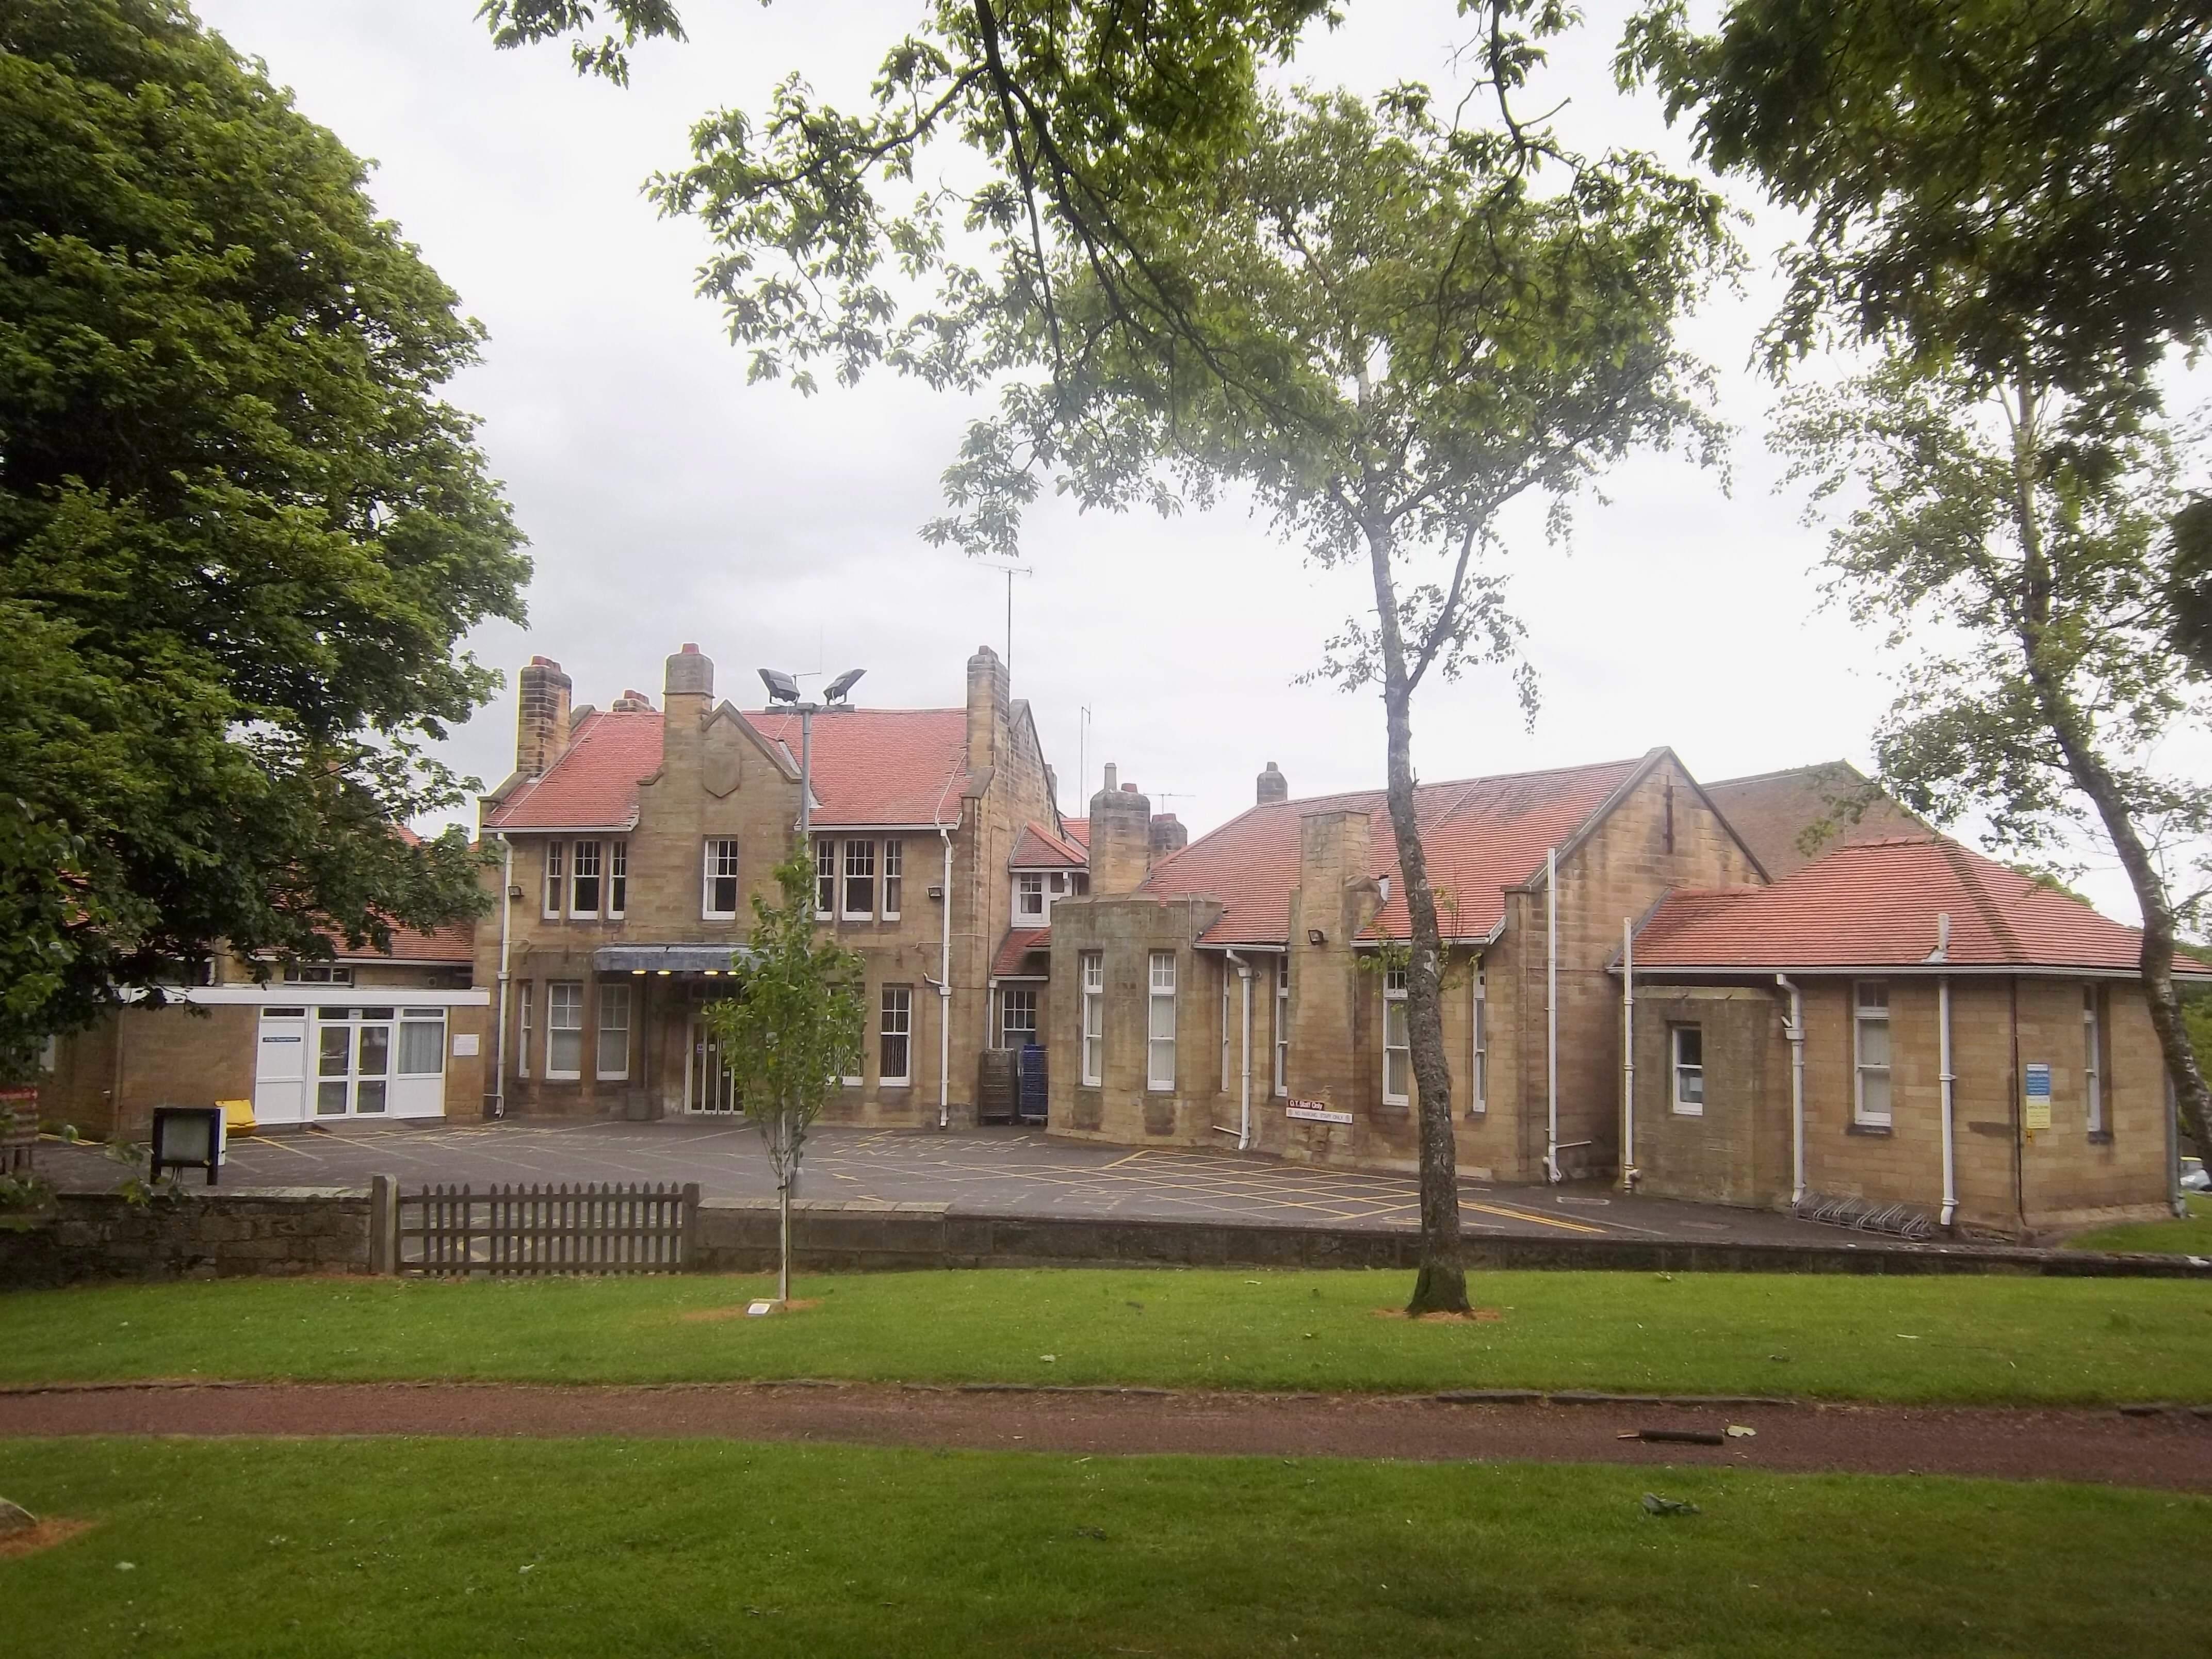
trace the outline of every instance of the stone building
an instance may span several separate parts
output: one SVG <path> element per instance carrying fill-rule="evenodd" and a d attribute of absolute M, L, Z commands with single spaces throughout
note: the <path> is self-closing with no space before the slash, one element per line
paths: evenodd
<path fill-rule="evenodd" d="M 1460 1169 L 1475 1179 L 1631 1178 L 1644 1192 L 1762 1206 L 1840 1198 L 1988 1232 L 2023 1233 L 2111 1217 L 2158 1214 L 2170 1196 L 2173 1149 L 2163 1069 L 2131 974 L 2137 934 L 1934 835 L 1840 763 L 1702 787 L 1667 749 L 1628 762 L 1424 786 L 1416 799 L 1446 946 L 1443 1013 Z M 1000 955 L 1001 971 L 1042 999 L 1053 1133 L 1133 1145 L 1246 1146 L 1292 1159 L 1386 1170 L 1417 1168 L 1416 1110 L 1401 975 L 1389 955 L 1409 934 L 1401 879 L 1380 791 L 1294 802 L 1271 762 L 1250 811 L 1179 850 L 1156 850 L 1146 799 L 1110 782 L 1090 804 L 1088 894 L 1068 894 Z M 1941 1103 L 1937 1000 L 1950 1007 L 1951 1107 Z"/>
<path fill-rule="evenodd" d="M 791 711 L 743 709 L 715 696 L 714 665 L 690 644 L 667 659 L 660 707 L 633 690 L 603 710 L 575 705 L 559 664 L 538 657 L 522 671 L 516 773 L 483 802 L 482 832 L 504 855 L 501 909 L 477 933 L 477 975 L 501 993 L 498 1107 L 514 1113 L 649 1118 L 732 1109 L 732 1081 L 701 1018 L 752 927 L 751 898 L 767 893 L 799 826 L 802 718 Z M 972 1119 L 981 1051 L 998 1042 L 991 971 L 1033 884 L 1038 911 L 1084 881 L 1080 849 L 1066 842 L 1030 708 L 1010 696 L 1006 666 L 988 646 L 969 659 L 962 706 L 926 709 L 828 708 L 811 719 L 810 823 L 818 868 L 818 922 L 865 959 L 868 1033 L 864 1065 L 825 1115 L 832 1121 L 897 1126 Z M 1054 852 L 1024 865 L 1033 844 Z"/>

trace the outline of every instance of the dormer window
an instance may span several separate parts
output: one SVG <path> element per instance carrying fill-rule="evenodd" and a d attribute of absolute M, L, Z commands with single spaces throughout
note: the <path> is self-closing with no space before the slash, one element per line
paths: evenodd
<path fill-rule="evenodd" d="M 1042 923 L 1048 913 L 1045 892 L 1045 878 L 1042 873 L 1027 872 L 1018 875 L 1016 911 L 1018 918 Z"/>

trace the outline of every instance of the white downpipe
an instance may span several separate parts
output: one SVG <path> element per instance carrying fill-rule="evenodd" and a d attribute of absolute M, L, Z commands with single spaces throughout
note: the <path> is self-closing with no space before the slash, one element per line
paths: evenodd
<path fill-rule="evenodd" d="M 943 884 L 944 898 L 941 914 L 940 975 L 937 988 L 940 1000 L 939 1038 L 939 1130 L 949 1130 L 950 1027 L 952 1011 L 950 975 L 952 894 L 952 849 L 949 826 L 938 825 L 943 844 Z"/>
<path fill-rule="evenodd" d="M 1623 917 L 1623 1044 L 1621 1190 L 1632 1193 L 1637 1176 L 1635 1159 L 1635 1002 L 1633 969 L 1633 923 L 1632 918 Z"/>
<path fill-rule="evenodd" d="M 1545 1165 L 1547 1180 L 1554 1184 L 1564 1179 L 1559 1162 L 1559 1088 L 1558 993 L 1559 950 L 1557 862 L 1555 847 L 1547 851 L 1547 1137 Z"/>
<path fill-rule="evenodd" d="M 1786 975 L 1776 975 L 1777 984 L 1788 992 L 1790 1000 L 1789 1018 L 1784 1033 L 1791 1048 L 1792 1209 L 1804 1202 L 1807 1190 L 1805 1153 L 1804 1073 L 1804 1036 L 1801 990 Z"/>
<path fill-rule="evenodd" d="M 1241 1050 L 1239 1151 L 1249 1150 L 1251 1143 L 1252 978 L 1250 963 L 1232 951 L 1225 951 L 1225 960 L 1237 969 L 1241 984 L 1242 1005 L 1242 1047 Z"/>
<path fill-rule="evenodd" d="M 1939 1036 L 1942 1151 L 1942 1197 L 1940 1223 L 1947 1228 L 1954 1224 L 1958 1207 L 1954 1141 L 1954 1076 L 1952 1035 L 1952 1004 L 1950 976 L 1938 977 L 1940 1033 Z"/>
<path fill-rule="evenodd" d="M 505 1117 L 508 1007 L 510 975 L 512 882 L 514 847 L 510 839 L 502 832 L 500 836 L 503 848 L 501 902 L 500 951 L 497 980 L 497 1007 L 495 1049 L 494 1118 L 501 1120 Z"/>

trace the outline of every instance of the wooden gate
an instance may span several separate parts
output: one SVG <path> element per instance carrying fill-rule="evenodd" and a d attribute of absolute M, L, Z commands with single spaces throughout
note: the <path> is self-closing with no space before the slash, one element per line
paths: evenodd
<path fill-rule="evenodd" d="M 399 1273 L 448 1276 L 684 1272 L 695 1249 L 700 1188 L 686 1185 L 601 1185 L 495 1186 L 478 1192 L 467 1185 L 425 1187 L 417 1194 L 397 1196 L 394 1267 Z"/>

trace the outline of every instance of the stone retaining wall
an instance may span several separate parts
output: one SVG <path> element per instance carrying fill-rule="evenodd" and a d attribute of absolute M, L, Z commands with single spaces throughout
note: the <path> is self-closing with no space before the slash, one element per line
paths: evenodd
<path fill-rule="evenodd" d="M 100 1279 L 158 1279 L 334 1273 L 367 1273 L 370 1269 L 371 1203 L 362 1189 L 306 1188 L 229 1194 L 187 1188 L 181 1195 L 133 1206 L 115 1194 L 61 1194 L 50 1218 L 0 1229 L 0 1288 L 43 1287 Z"/>
<path fill-rule="evenodd" d="M 1159 1266 L 1414 1269 L 1419 1243 L 1413 1232 L 1191 1221 L 965 1214 L 948 1205 L 802 1201 L 793 1206 L 793 1246 L 801 1271 L 863 1271 L 1008 1266 Z M 2212 1263 L 2192 1267 L 2190 1258 L 2023 1249 L 1845 1242 L 1810 1245 L 1586 1237 L 1555 1238 L 1481 1236 L 1462 1241 L 1468 1270 L 1553 1269 L 1922 1274 L 1992 1273 L 2063 1277 L 2175 1277 L 2212 1280 Z M 772 1199 L 702 1206 L 695 1271 L 750 1273 L 774 1267 L 778 1212 Z"/>

